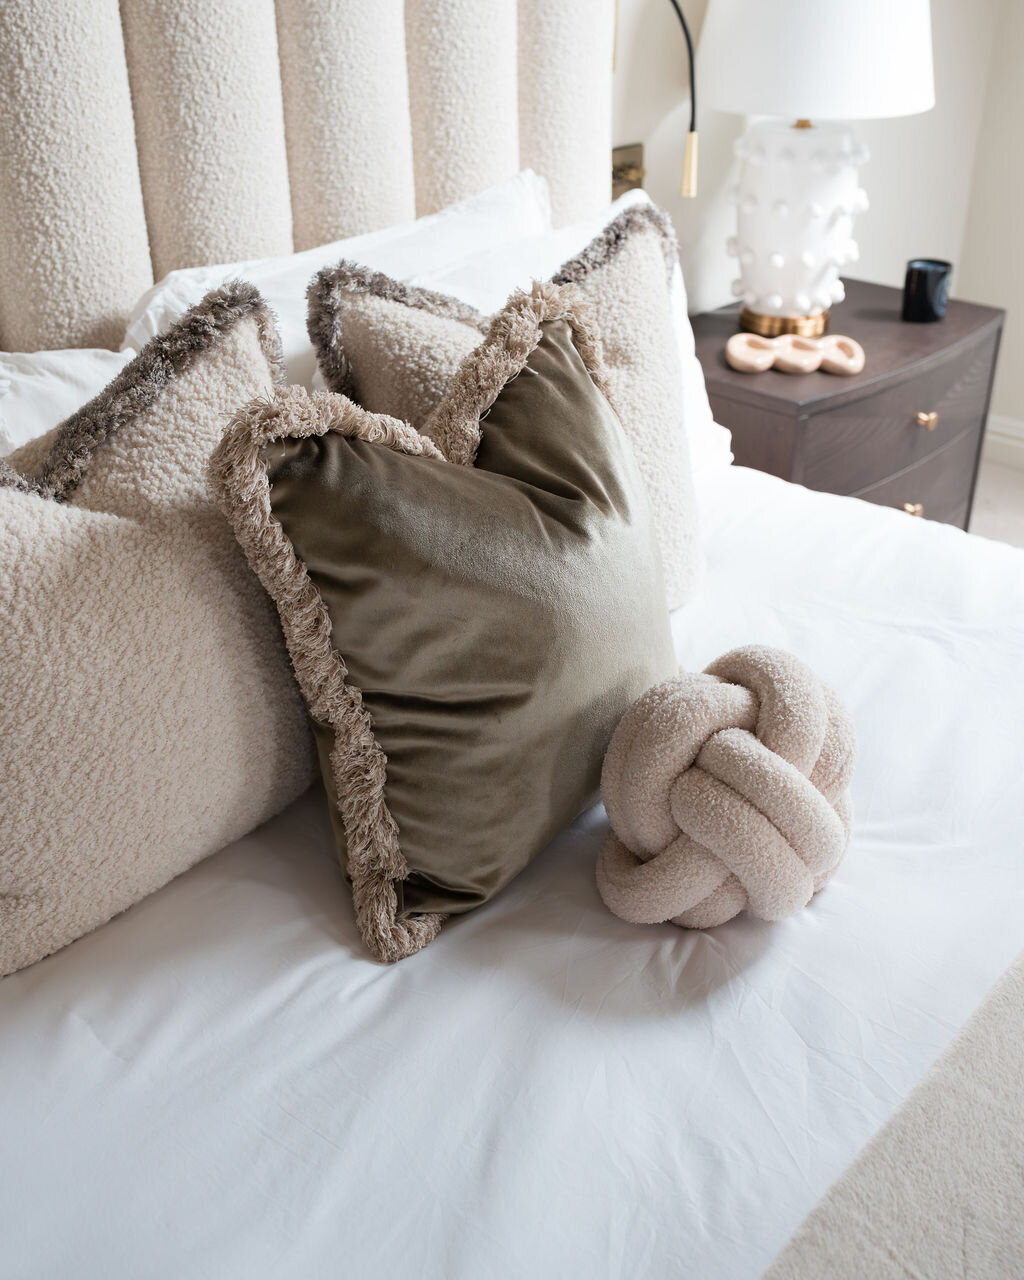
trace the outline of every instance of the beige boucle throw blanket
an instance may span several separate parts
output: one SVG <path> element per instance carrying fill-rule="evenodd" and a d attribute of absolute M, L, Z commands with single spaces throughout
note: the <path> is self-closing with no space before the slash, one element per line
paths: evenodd
<path fill-rule="evenodd" d="M 914 1092 L 821 1201 L 766 1273 L 765 1280 L 934 1280 L 947 1277 L 994 1280 L 1024 1275 L 1024 962 L 1022 954 Z"/>

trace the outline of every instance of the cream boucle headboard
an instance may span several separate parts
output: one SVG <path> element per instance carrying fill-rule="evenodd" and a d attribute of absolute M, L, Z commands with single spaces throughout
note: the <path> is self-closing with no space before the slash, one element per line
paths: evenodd
<path fill-rule="evenodd" d="M 151 283 L 176 268 L 292 252 L 431 211 L 531 166 L 549 178 L 556 225 L 592 212 L 609 198 L 613 0 L 122 0 L 1 0 L 0 5 L 0 350 L 119 345 L 130 305 Z"/>

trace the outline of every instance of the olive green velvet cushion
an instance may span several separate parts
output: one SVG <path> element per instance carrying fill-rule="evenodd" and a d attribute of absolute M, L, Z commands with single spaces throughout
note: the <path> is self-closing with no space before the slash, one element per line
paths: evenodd
<path fill-rule="evenodd" d="M 650 498 L 662 562 L 666 599 L 671 610 L 694 597 L 703 566 L 689 452 L 683 370 L 675 329 L 671 281 L 677 266 L 676 241 L 668 216 L 650 205 L 625 209 L 554 275 L 553 284 L 578 287 L 598 329 L 609 386 Z M 392 414 L 430 435 L 430 414 L 445 394 L 462 359 L 478 344 L 490 321 L 452 297 L 403 283 L 345 260 L 320 272 L 309 287 L 308 327 L 326 385 L 372 411 Z"/>
<path fill-rule="evenodd" d="M 256 402 L 238 415 L 214 462 L 221 498 L 251 563 L 277 602 L 298 677 L 313 716 L 343 861 L 352 881 L 359 926 L 374 955 L 391 961 L 416 950 L 435 935 L 444 915 L 469 910 L 492 897 L 582 809 L 597 789 L 604 750 L 619 718 L 639 694 L 675 669 L 649 503 L 572 290 L 538 285 L 531 296 L 518 295 L 495 320 L 485 343 L 468 357 L 434 416 L 432 440 L 405 423 L 361 409 L 343 396 L 294 388 Z"/>

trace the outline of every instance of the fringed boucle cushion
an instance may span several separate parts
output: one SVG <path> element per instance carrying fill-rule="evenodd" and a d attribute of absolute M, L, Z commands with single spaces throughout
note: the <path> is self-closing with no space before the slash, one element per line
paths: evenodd
<path fill-rule="evenodd" d="M 848 788 L 854 761 L 855 736 L 851 718 L 836 694 L 796 657 L 774 648 L 750 646 L 731 651 L 708 666 L 703 674 L 682 675 L 652 687 L 628 710 L 611 740 L 603 768 L 602 789 L 611 828 L 597 864 L 598 888 L 609 909 L 632 923 L 670 922 L 686 927 L 708 929 L 746 910 L 764 920 L 776 920 L 803 908 L 835 872 L 850 838 L 851 809 Z"/>
<path fill-rule="evenodd" d="M 21 968 L 78 938 L 276 813 L 304 790 L 313 779 L 313 744 L 272 605 L 252 575 L 209 491 L 205 467 L 232 410 L 255 395 L 268 392 L 281 377 L 279 346 L 270 311 L 252 286 L 237 283 L 211 294 L 128 364 L 108 387 L 53 432 L 0 462 L 0 779 L 0 975 Z"/>

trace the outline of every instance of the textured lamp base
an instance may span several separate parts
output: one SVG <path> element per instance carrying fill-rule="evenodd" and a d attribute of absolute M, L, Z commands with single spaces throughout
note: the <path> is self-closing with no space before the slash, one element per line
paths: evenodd
<path fill-rule="evenodd" d="M 740 326 L 768 338 L 785 333 L 814 337 L 826 331 L 828 309 L 845 296 L 838 272 L 859 256 L 852 235 L 854 216 L 867 207 L 867 197 L 858 183 L 857 167 L 868 155 L 844 125 L 828 124 L 812 127 L 806 122 L 765 121 L 751 126 L 735 146 L 740 164 L 732 196 L 737 206 L 737 231 L 727 247 L 739 261 L 739 276 L 733 283 L 733 294 L 744 303 Z"/>
<path fill-rule="evenodd" d="M 824 334 L 827 328 L 829 314 L 827 310 L 811 315 L 770 315 L 757 312 L 743 305 L 739 315 L 739 325 L 742 330 L 755 333 L 761 336 L 770 338 L 786 334 L 791 334 L 803 337 L 818 337 Z"/>

